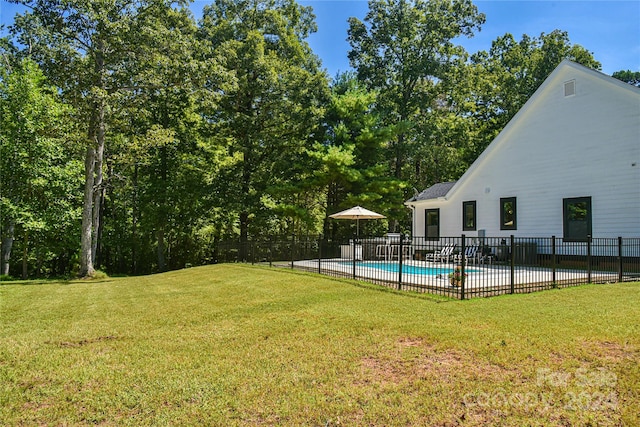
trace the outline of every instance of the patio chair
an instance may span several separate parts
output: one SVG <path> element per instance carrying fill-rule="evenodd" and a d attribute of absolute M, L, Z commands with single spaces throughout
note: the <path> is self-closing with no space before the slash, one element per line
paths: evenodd
<path fill-rule="evenodd" d="M 385 244 L 377 245 L 376 248 L 376 257 L 379 259 L 384 257 L 385 261 L 392 260 L 398 251 L 401 237 L 402 238 L 400 233 L 387 233 L 385 236 L 386 240 Z"/>
<path fill-rule="evenodd" d="M 488 264 L 492 264 L 495 257 L 496 257 L 493 252 L 491 248 L 487 246 L 483 246 L 478 252 L 477 257 L 478 255 L 478 261 L 479 263 Z"/>
<path fill-rule="evenodd" d="M 462 258 L 464 255 L 465 263 L 469 264 L 470 262 L 477 263 L 479 259 L 478 252 L 479 247 L 475 245 L 465 247 L 465 254 L 458 254 L 454 256 L 454 261 L 458 263 L 462 261 Z"/>
<path fill-rule="evenodd" d="M 446 244 L 439 252 L 435 252 L 431 254 L 427 254 L 425 258 L 426 261 L 430 261 L 437 262 L 435 261 L 444 262 L 448 262 L 452 259 L 454 250 L 456 246 L 455 244 Z"/>

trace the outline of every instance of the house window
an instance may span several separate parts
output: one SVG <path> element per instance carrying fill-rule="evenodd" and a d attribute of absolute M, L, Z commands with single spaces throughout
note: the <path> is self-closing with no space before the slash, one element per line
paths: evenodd
<path fill-rule="evenodd" d="M 514 196 L 509 198 L 500 198 L 500 205 L 501 209 L 500 214 L 500 222 L 501 220 L 500 229 L 503 230 L 517 230 L 517 220 L 516 199 Z"/>
<path fill-rule="evenodd" d="M 438 240 L 440 236 L 439 235 L 439 225 L 440 209 L 426 209 L 425 212 L 425 236 L 427 240 Z"/>
<path fill-rule="evenodd" d="M 578 198 L 567 198 L 563 199 L 563 207 L 564 241 L 586 241 L 588 236 L 592 234 L 592 220 L 591 197 L 580 197 Z"/>
<path fill-rule="evenodd" d="M 472 231 L 476 230 L 476 201 L 467 201 L 463 203 L 463 231 Z"/>

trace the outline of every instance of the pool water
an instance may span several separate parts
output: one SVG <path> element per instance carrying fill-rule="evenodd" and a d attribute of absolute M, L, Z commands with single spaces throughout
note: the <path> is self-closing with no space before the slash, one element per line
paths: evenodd
<path fill-rule="evenodd" d="M 454 271 L 454 268 L 446 266 L 440 267 L 430 267 L 410 265 L 402 264 L 402 274 L 411 274 L 433 276 L 444 274 L 448 274 Z M 377 269 L 389 272 L 399 272 L 399 263 L 395 262 L 373 261 L 362 262 L 361 260 L 355 263 L 357 267 L 365 267 Z M 472 273 L 478 270 L 465 269 L 465 273 Z M 345 265 L 352 265 L 352 262 L 341 262 Z"/>

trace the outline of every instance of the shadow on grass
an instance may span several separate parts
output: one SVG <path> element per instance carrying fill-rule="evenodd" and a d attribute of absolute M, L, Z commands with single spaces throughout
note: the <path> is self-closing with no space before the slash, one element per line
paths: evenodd
<path fill-rule="evenodd" d="M 47 279 L 17 280 L 6 280 L 0 281 L 0 286 L 18 285 L 23 286 L 55 285 L 59 285 L 88 284 L 88 283 L 95 284 L 99 284 L 113 282 L 113 278 L 103 278 L 99 279 Z"/>

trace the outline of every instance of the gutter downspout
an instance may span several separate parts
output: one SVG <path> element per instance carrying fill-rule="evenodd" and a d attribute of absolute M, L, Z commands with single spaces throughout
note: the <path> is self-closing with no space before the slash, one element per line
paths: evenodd
<path fill-rule="evenodd" d="M 415 205 L 410 205 L 410 206 L 412 210 L 412 234 L 411 232 L 412 240 L 413 240 L 415 236 Z"/>

